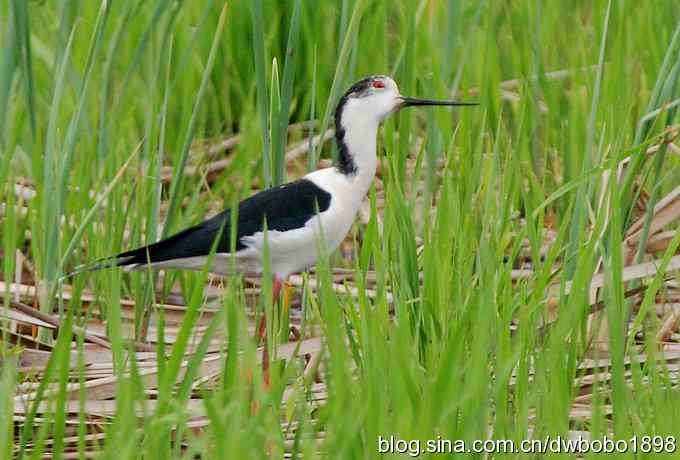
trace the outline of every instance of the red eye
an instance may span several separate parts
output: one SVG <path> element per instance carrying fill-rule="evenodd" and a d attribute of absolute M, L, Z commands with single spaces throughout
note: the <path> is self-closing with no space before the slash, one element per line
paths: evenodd
<path fill-rule="evenodd" d="M 384 89 L 385 85 L 383 81 L 378 80 L 374 80 L 372 83 L 373 88 L 380 89 Z"/>

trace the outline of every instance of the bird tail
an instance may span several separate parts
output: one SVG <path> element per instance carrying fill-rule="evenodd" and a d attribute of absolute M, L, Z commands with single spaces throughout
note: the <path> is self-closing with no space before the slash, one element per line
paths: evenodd
<path fill-rule="evenodd" d="M 73 271 L 63 276 L 62 279 L 70 278 L 81 273 L 97 271 L 99 270 L 118 267 L 124 267 L 128 269 L 133 269 L 140 266 L 166 261 L 172 259 L 186 257 L 186 251 L 183 251 L 190 241 L 192 236 L 198 227 L 192 227 L 163 240 L 154 243 L 112 256 L 102 258 L 87 264 L 76 266 Z"/>
<path fill-rule="evenodd" d="M 61 280 L 69 279 L 81 273 L 98 271 L 100 270 L 130 265 L 130 261 L 135 258 L 131 256 L 116 255 L 102 258 L 89 263 L 76 266 L 71 272 L 63 275 L 60 279 Z"/>

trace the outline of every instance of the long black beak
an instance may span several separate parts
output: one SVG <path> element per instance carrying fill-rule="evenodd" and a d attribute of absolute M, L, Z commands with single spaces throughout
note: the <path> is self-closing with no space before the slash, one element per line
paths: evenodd
<path fill-rule="evenodd" d="M 476 103 L 441 100 L 422 99 L 402 96 L 400 96 L 402 103 L 400 104 L 400 108 L 412 106 L 476 106 L 479 104 Z"/>

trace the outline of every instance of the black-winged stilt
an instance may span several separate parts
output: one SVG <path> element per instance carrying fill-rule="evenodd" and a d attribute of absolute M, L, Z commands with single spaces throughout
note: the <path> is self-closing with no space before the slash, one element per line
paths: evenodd
<path fill-rule="evenodd" d="M 278 299 L 282 284 L 290 274 L 307 269 L 315 264 L 321 251 L 333 252 L 345 237 L 373 180 L 377 168 L 376 142 L 379 125 L 386 117 L 402 108 L 412 106 L 452 106 L 477 104 L 412 98 L 401 95 L 394 80 L 386 76 L 371 76 L 353 84 L 340 99 L 335 112 L 335 134 L 338 150 L 337 165 L 314 171 L 295 181 L 260 192 L 242 201 L 238 206 L 235 254 L 231 254 L 231 209 L 227 210 L 201 223 L 158 242 L 113 256 L 77 270 L 97 269 L 115 266 L 138 269 L 143 267 L 204 270 L 213 244 L 217 250 L 207 270 L 217 274 L 230 274 L 233 259 L 239 273 L 260 274 L 264 268 L 263 252 L 266 221 L 270 268 L 274 276 L 273 299 Z M 268 375 L 266 357 L 263 356 L 263 368 Z M 267 350 L 265 337 L 265 355 Z"/>

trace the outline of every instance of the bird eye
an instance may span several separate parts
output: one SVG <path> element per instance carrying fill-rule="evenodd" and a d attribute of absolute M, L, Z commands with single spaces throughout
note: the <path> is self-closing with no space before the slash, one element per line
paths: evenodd
<path fill-rule="evenodd" d="M 379 80 L 374 80 L 372 83 L 372 87 L 378 89 L 384 89 L 385 87 L 385 85 L 383 81 Z"/>

